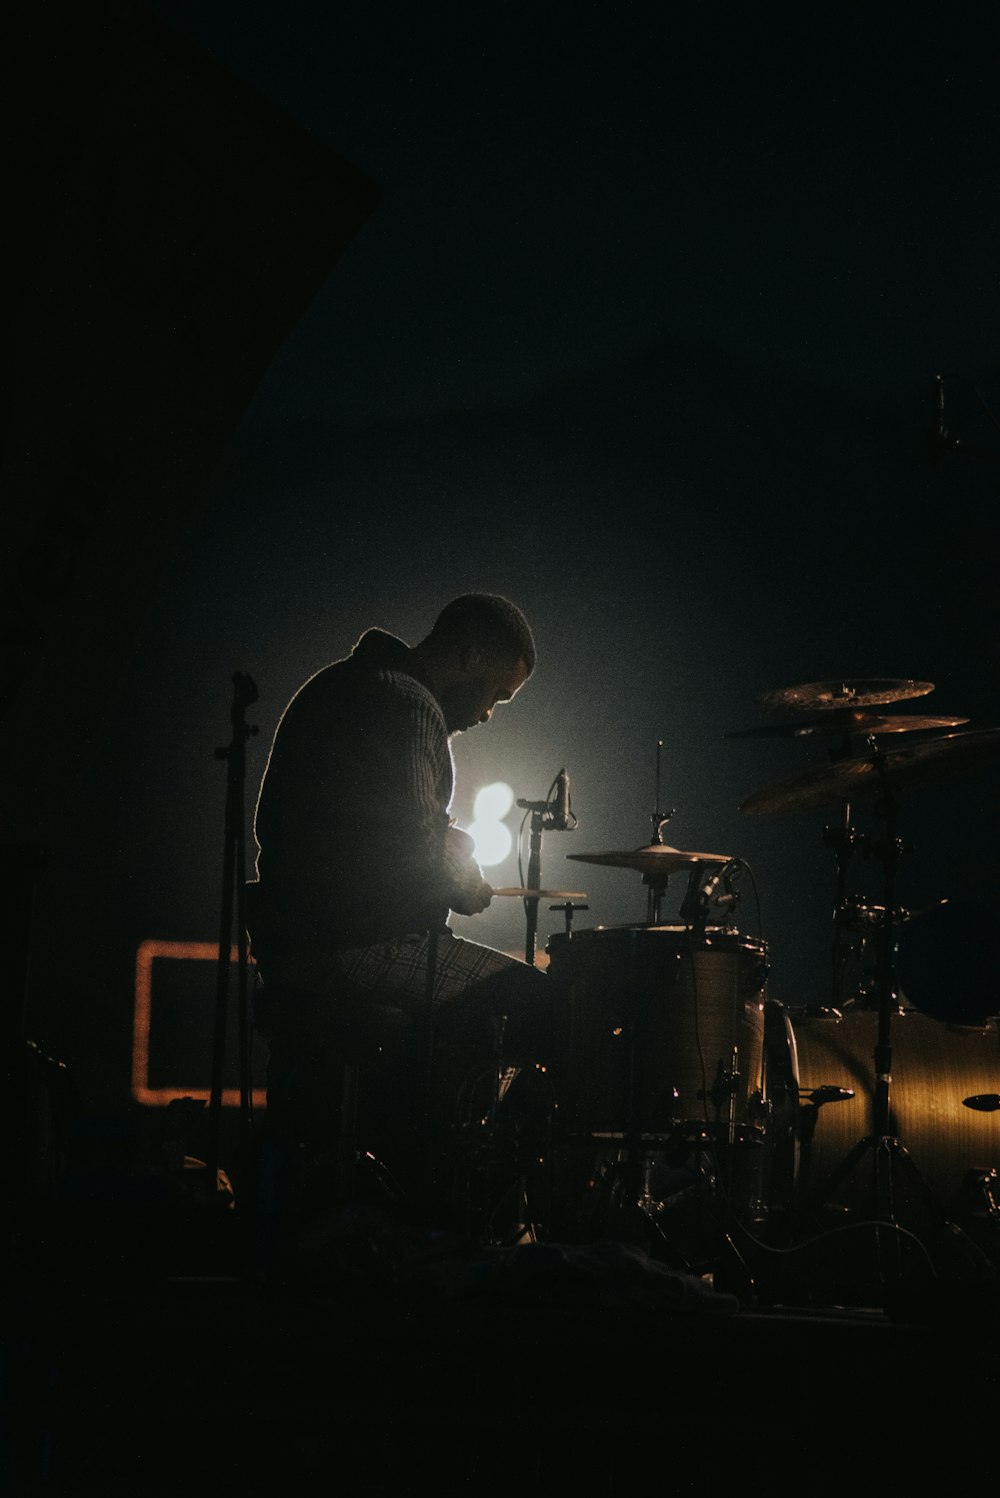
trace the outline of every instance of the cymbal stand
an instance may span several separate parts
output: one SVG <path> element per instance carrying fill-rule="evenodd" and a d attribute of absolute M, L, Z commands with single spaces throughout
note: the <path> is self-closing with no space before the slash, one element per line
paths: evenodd
<path fill-rule="evenodd" d="M 875 1153 L 876 1206 L 879 1216 L 888 1221 L 892 1221 L 891 1169 L 892 1157 L 902 1150 L 901 1142 L 890 1134 L 890 1091 L 892 1066 L 891 1025 L 892 1011 L 897 999 L 893 963 L 896 873 L 902 846 L 896 834 L 896 804 L 884 772 L 884 761 L 873 739 L 872 749 L 882 785 L 882 806 L 885 823 L 885 834 L 882 844 L 884 907 L 877 951 L 876 990 L 878 997 L 878 1028 L 873 1058 L 875 1083 L 873 1095 L 873 1146 Z"/>
<path fill-rule="evenodd" d="M 678 914 L 685 923 L 703 933 L 707 918 L 705 902 L 702 898 L 702 888 L 705 875 L 705 864 L 696 861 L 691 867 L 688 877 L 687 888 L 679 906 Z M 646 923 L 650 926 L 657 926 L 661 923 L 663 903 L 668 892 L 669 876 L 661 874 L 656 876 L 647 875 L 642 879 L 647 888 Z"/>
<path fill-rule="evenodd" d="M 882 794 L 879 806 L 885 822 L 885 836 L 873 851 L 883 862 L 884 902 L 877 965 L 878 1016 L 876 1041 L 873 1054 L 874 1072 L 871 1132 L 853 1147 L 839 1167 L 828 1178 L 818 1204 L 827 1199 L 837 1186 L 851 1174 L 867 1154 L 872 1155 L 875 1217 L 879 1222 L 894 1225 L 892 1170 L 895 1162 L 904 1165 L 928 1197 L 929 1193 L 903 1143 L 890 1132 L 890 1090 L 892 1065 L 891 1020 L 897 997 L 893 964 L 896 872 L 903 847 L 896 833 L 896 804 L 884 769 L 884 758 L 872 735 L 869 740 L 882 787 Z"/>
<path fill-rule="evenodd" d="M 650 926 L 656 926 L 660 924 L 662 913 L 662 904 L 667 892 L 667 880 L 663 878 L 651 878 L 647 876 L 643 880 L 647 888 L 646 913 L 646 923 Z"/>
<path fill-rule="evenodd" d="M 674 813 L 674 809 L 664 811 L 660 809 L 661 783 L 661 765 L 663 741 L 658 739 L 656 747 L 656 761 L 654 807 L 651 817 L 651 831 L 650 846 L 663 845 L 663 830 Z M 662 903 L 666 894 L 666 881 L 659 882 L 648 877 L 643 880 L 647 887 L 646 922 L 648 926 L 655 926 L 659 924 L 662 912 Z"/>
<path fill-rule="evenodd" d="M 663 744 L 663 740 L 658 740 L 656 748 L 656 762 L 654 808 L 651 817 L 651 832 L 650 845 L 659 845 L 663 843 L 663 827 L 667 825 L 674 813 L 674 809 L 667 811 L 660 810 L 661 781 L 661 755 Z"/>
<path fill-rule="evenodd" d="M 836 899 L 834 909 L 834 926 L 831 955 L 832 971 L 831 1002 L 834 1009 L 841 1009 L 845 997 L 845 976 L 847 953 L 847 945 L 844 934 L 845 926 L 844 916 L 846 901 L 847 871 L 859 835 L 851 823 L 851 808 L 849 802 L 843 802 L 840 826 L 824 828 L 823 838 L 825 843 L 836 850 L 837 872 Z"/>

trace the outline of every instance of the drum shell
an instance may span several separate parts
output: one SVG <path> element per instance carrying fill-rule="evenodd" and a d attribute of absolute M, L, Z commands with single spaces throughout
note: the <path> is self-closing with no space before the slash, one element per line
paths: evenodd
<path fill-rule="evenodd" d="M 776 1101 L 772 1152 L 777 1163 L 774 1206 L 786 1205 L 807 1190 L 814 1197 L 825 1198 L 827 1182 L 873 1132 L 874 1058 L 880 1016 L 871 1010 L 806 1015 L 789 1009 L 782 1021 L 780 1006 L 770 1005 L 767 1015 L 769 1086 Z M 980 1111 L 964 1104 L 968 1097 L 1000 1094 L 1000 1033 L 994 1020 L 979 1026 L 950 1025 L 911 1009 L 892 1013 L 889 1036 L 891 1052 L 888 1134 L 904 1148 L 920 1179 L 944 1212 L 958 1201 L 969 1174 L 1000 1167 L 1000 1112 Z M 871 1169 L 861 1158 L 861 1169 L 847 1169 L 830 1193 L 830 1200 L 845 1209 L 870 1210 Z M 813 1107 L 809 1095 L 821 1087 L 849 1089 L 854 1096 Z M 787 1084 L 787 1104 L 783 1107 L 781 1077 Z"/>
<path fill-rule="evenodd" d="M 633 1128 L 645 1137 L 697 1131 L 723 1123 L 740 1128 L 756 1124 L 762 1087 L 766 945 L 728 928 L 708 928 L 701 933 L 686 925 L 596 927 L 548 939 L 549 974 L 554 986 L 558 1043 L 556 1086 L 562 1128 L 568 1132 L 613 1137 Z"/>

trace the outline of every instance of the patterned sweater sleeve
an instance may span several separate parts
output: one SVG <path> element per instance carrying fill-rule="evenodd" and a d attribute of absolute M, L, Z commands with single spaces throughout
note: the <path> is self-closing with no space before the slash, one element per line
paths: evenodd
<path fill-rule="evenodd" d="M 405 880 L 420 881 L 427 896 L 445 901 L 450 906 L 465 893 L 478 889 L 483 876 L 474 856 L 474 840 L 453 823 L 448 813 L 455 780 L 447 732 L 441 712 L 433 697 L 418 684 L 407 682 L 396 699 L 402 716 L 392 737 L 399 748 L 398 766 L 400 773 L 397 819 L 408 829 L 409 848 L 403 852 L 401 874 Z"/>

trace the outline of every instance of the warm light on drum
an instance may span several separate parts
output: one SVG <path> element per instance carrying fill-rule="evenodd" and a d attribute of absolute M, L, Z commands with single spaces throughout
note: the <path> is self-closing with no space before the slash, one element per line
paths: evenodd
<path fill-rule="evenodd" d="M 845 1166 L 872 1130 L 873 1062 L 879 1019 L 874 1011 L 803 1013 L 770 1005 L 767 1046 L 770 1084 L 776 1103 L 773 1127 L 776 1207 L 809 1200 L 831 1204 L 834 1213 L 870 1213 L 873 1209 L 871 1156 L 864 1153 L 831 1191 L 827 1185 Z M 894 1199 L 898 1219 L 913 1228 L 926 1212 L 925 1192 L 941 1212 L 958 1214 L 963 1189 L 971 1175 L 1000 1167 L 1000 1114 L 970 1108 L 969 1099 L 994 1096 L 1000 1086 L 1000 1040 L 996 1023 L 959 1027 L 911 1010 L 893 1015 L 891 1037 L 890 1131 L 901 1141 L 913 1170 L 898 1168 Z"/>

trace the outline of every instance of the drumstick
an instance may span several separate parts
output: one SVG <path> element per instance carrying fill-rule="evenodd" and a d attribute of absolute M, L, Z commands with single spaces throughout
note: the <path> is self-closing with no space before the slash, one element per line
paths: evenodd
<path fill-rule="evenodd" d="M 585 893 L 542 889 L 532 889 L 517 887 L 507 887 L 503 888 L 494 888 L 492 892 L 494 896 L 510 896 L 526 898 L 557 898 L 571 900 L 580 900 L 588 898 Z"/>

